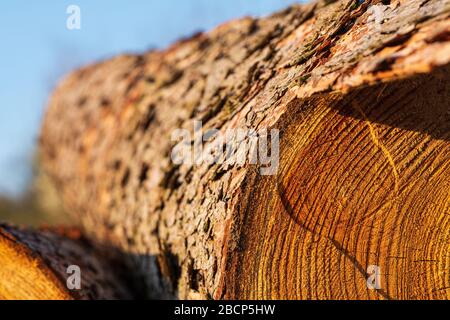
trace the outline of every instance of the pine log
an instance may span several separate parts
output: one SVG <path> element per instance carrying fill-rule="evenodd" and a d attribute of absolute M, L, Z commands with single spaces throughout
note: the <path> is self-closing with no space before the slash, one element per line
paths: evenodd
<path fill-rule="evenodd" d="M 0 225 L 0 299 L 17 300 L 56 300 L 119 299 L 128 299 L 132 297 L 129 290 L 126 286 L 124 280 L 117 276 L 113 266 L 103 257 L 96 252 L 93 248 L 81 235 L 79 230 L 59 228 L 54 230 L 47 229 L 35 230 L 14 227 L 7 225 Z M 70 276 L 76 274 L 72 266 L 78 267 L 79 283 L 71 281 Z"/>
<path fill-rule="evenodd" d="M 86 234 L 98 244 L 116 246 L 129 257 L 128 264 L 133 275 L 145 284 L 148 296 L 157 298 L 228 299 L 450 299 L 450 187 L 450 72 L 450 1 L 434 0 L 355 1 L 341 0 L 297 5 L 268 17 L 257 19 L 249 17 L 229 22 L 211 31 L 178 42 L 166 50 L 120 56 L 88 66 L 74 72 L 61 82 L 51 98 L 41 134 L 41 148 L 45 167 L 59 187 L 67 210 L 80 221 Z M 261 175 L 261 165 L 191 164 L 174 164 L 170 157 L 176 143 L 171 139 L 174 129 L 183 128 L 193 131 L 193 120 L 202 121 L 204 129 L 277 129 L 280 133 L 280 163 L 275 175 Z M 380 267 L 381 287 L 372 291 L 367 285 L 371 265 Z"/>

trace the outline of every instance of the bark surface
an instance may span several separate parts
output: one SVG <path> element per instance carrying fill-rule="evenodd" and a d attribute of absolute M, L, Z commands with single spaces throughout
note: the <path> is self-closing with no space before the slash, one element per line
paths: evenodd
<path fill-rule="evenodd" d="M 98 244 L 118 247 L 128 258 L 128 264 L 136 278 L 145 283 L 148 297 L 233 299 L 240 298 L 322 299 L 450 299 L 449 213 L 450 149 L 449 71 L 450 53 L 450 1 L 427 0 L 393 1 L 343 1 L 319 2 L 290 8 L 266 18 L 246 18 L 230 22 L 210 31 L 179 42 L 166 50 L 121 56 L 80 69 L 63 80 L 52 97 L 42 130 L 41 147 L 45 166 L 61 190 L 67 210 L 79 219 L 87 236 Z M 204 129 L 216 128 L 222 131 L 239 128 L 280 130 L 280 165 L 276 175 L 262 177 L 256 165 L 229 166 L 225 164 L 175 165 L 170 159 L 175 142 L 170 138 L 176 128 L 193 129 L 193 120 L 202 121 Z M 369 290 L 366 284 L 369 265 L 380 266 L 381 289 Z"/>

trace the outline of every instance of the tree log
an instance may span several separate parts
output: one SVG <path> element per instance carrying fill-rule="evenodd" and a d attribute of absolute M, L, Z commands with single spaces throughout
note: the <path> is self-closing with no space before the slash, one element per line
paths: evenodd
<path fill-rule="evenodd" d="M 266 18 L 245 18 L 227 23 L 213 30 L 179 42 L 166 50 L 117 57 L 82 68 L 62 81 L 52 96 L 42 129 L 41 148 L 45 167 L 60 189 L 67 210 L 80 220 L 86 234 L 98 244 L 118 247 L 129 257 L 128 264 L 135 277 L 145 283 L 148 296 L 158 298 L 275 299 L 450 299 L 449 211 L 450 151 L 449 67 L 450 57 L 450 0 L 346 1 L 323 1 L 292 7 Z M 280 133 L 279 167 L 275 175 L 261 175 L 263 165 L 214 163 L 174 163 L 170 158 L 176 142 L 171 139 L 174 130 L 181 128 L 193 131 L 193 120 L 201 121 L 204 129 L 216 128 L 223 133 L 230 129 L 277 129 Z M 379 266 L 381 286 L 373 291 L 367 285 L 370 266 Z"/>
<path fill-rule="evenodd" d="M 124 281 L 114 273 L 114 269 L 107 260 L 96 252 L 88 242 L 82 238 L 79 231 L 75 229 L 44 230 L 36 231 L 28 229 L 22 229 L 0 224 L 0 299 L 21 300 L 28 299 L 33 300 L 37 299 L 44 300 L 128 299 L 132 297 Z M 79 268 L 80 287 L 68 287 L 68 281 L 72 273 L 71 265 Z"/>

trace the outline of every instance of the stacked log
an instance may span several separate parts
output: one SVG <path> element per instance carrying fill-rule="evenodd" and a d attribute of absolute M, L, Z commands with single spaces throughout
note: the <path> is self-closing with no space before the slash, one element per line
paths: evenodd
<path fill-rule="evenodd" d="M 450 76 L 450 1 L 427 0 L 361 1 L 320 1 L 291 7 L 266 18 L 241 18 L 177 43 L 165 50 L 117 57 L 79 69 L 63 80 L 53 94 L 44 121 L 40 143 L 44 166 L 58 187 L 67 210 L 79 221 L 85 236 L 98 248 L 110 247 L 119 252 L 136 281 L 143 283 L 148 298 L 225 299 L 448 299 L 450 295 L 450 209 Z M 244 153 L 245 162 L 231 163 L 219 157 L 213 161 L 201 161 L 209 146 L 226 147 L 205 135 L 210 130 L 223 135 L 238 130 L 268 134 L 267 139 L 258 139 L 258 147 L 267 142 L 268 163 Z M 195 152 L 182 161 L 174 161 L 174 151 L 180 143 L 172 138 L 182 130 Z M 233 140 L 234 145 L 250 144 L 251 136 Z M 370 287 L 371 270 L 376 270 L 377 286 Z M 203 146 L 203 153 L 195 157 L 197 145 Z"/>

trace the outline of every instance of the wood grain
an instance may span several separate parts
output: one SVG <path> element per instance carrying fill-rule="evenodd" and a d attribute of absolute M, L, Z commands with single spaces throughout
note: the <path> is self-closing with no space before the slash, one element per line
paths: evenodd
<path fill-rule="evenodd" d="M 254 186 L 241 208 L 243 218 L 239 243 L 240 254 L 233 258 L 227 283 L 234 283 L 228 296 L 256 299 L 449 299 L 450 241 L 449 225 L 450 221 L 450 123 L 449 113 L 450 90 L 449 67 L 428 75 L 394 83 L 365 87 L 348 95 L 336 94 L 322 95 L 291 105 L 293 118 L 283 138 L 283 155 L 280 173 L 277 177 L 263 178 L 256 174 L 249 177 L 248 184 Z M 381 289 L 369 290 L 365 282 L 368 278 L 367 269 L 370 264 L 381 267 Z"/>

